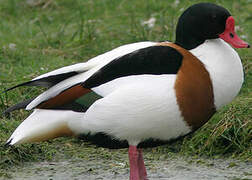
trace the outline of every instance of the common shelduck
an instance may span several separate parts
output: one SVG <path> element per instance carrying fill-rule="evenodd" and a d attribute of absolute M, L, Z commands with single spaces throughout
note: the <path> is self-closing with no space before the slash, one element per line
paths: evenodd
<path fill-rule="evenodd" d="M 77 136 L 81 135 L 100 146 L 111 148 L 122 148 L 129 147 L 130 180 L 148 179 L 142 154 L 141 148 L 160 145 L 177 139 L 195 131 L 209 120 L 216 111 L 229 102 L 238 94 L 243 82 L 243 67 L 238 54 L 230 45 L 236 48 L 248 48 L 249 44 L 240 39 L 235 32 L 235 22 L 229 11 L 222 7 L 211 3 L 199 3 L 188 8 L 180 17 L 176 29 L 176 42 L 141 42 L 124 45 L 91 59 L 86 62 L 64 67 L 42 75 L 32 80 L 8 89 L 7 91 L 20 86 L 40 86 L 48 88 L 45 92 L 31 100 L 27 100 L 7 109 L 6 113 L 19 109 L 33 110 L 32 114 L 19 125 L 7 142 L 8 145 L 15 145 L 23 143 L 40 141 L 63 136 Z M 86 94 L 95 93 L 98 98 L 88 105 L 84 105 Z"/>

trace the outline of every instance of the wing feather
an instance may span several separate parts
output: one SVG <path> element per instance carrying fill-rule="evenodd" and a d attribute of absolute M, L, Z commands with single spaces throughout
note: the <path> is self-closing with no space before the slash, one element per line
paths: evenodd
<path fill-rule="evenodd" d="M 71 92 L 75 92 L 71 89 L 76 89 L 75 87 L 79 87 L 78 89 L 93 89 L 96 87 L 101 86 L 105 84 L 114 80 L 130 76 L 149 75 L 176 74 L 178 71 L 182 63 L 183 55 L 178 52 L 177 50 L 172 47 L 159 45 L 154 46 L 145 47 L 119 57 L 108 63 L 102 63 L 85 72 L 76 75 L 65 80 L 60 82 L 46 91 L 40 95 L 25 108 L 28 110 L 38 107 L 39 108 L 51 108 L 58 105 L 62 105 L 78 98 L 86 93 L 68 93 Z M 100 87 L 100 91 L 99 95 L 109 94 L 110 92 L 103 93 Z M 115 89 L 119 87 L 109 88 L 110 89 Z M 40 106 L 41 103 L 46 105 L 44 106 Z M 106 91 L 109 89 L 107 87 Z"/>
<path fill-rule="evenodd" d="M 31 81 L 24 83 L 8 89 L 9 90 L 25 85 L 30 86 L 38 86 L 49 87 L 49 89 L 34 99 L 31 103 L 26 106 L 26 109 L 29 110 L 34 108 L 40 104 L 54 97 L 59 95 L 63 92 L 70 88 L 78 85 L 86 80 L 101 68 L 112 61 L 122 56 L 140 49 L 156 45 L 156 42 L 140 42 L 136 43 L 124 45 L 105 53 L 93 58 L 86 62 L 68 66 L 58 69 L 35 78 Z"/>

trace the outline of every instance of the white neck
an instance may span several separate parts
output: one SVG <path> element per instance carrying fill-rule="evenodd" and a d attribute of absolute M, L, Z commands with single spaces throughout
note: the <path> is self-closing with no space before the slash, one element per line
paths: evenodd
<path fill-rule="evenodd" d="M 210 75 L 213 85 L 214 93 L 214 97 L 216 109 L 218 109 L 222 106 L 232 101 L 232 100 L 238 93 L 242 85 L 244 79 L 243 76 L 243 69 L 241 61 L 239 56 L 237 52 L 227 43 L 220 39 L 215 39 L 211 40 L 207 40 L 201 45 L 194 49 L 189 51 L 198 58 L 204 64 Z"/>

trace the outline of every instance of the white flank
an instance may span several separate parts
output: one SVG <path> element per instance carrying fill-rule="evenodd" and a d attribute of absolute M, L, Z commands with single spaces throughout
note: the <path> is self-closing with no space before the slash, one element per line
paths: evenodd
<path fill-rule="evenodd" d="M 85 81 L 102 67 L 104 66 L 113 60 L 117 58 L 137 50 L 151 46 L 153 46 L 157 44 L 156 42 L 138 42 L 140 43 L 135 43 L 122 46 L 103 54 L 91 59 L 87 62 L 86 63 L 82 63 L 71 66 L 66 67 L 59 69 L 38 77 L 38 78 L 42 78 L 51 75 L 53 75 L 66 72 L 70 72 L 74 70 L 74 69 L 79 71 L 77 72 L 80 72 L 84 71 L 84 72 L 60 82 L 43 93 L 33 100 L 26 108 L 27 110 L 31 110 L 32 109 L 42 102 L 47 100 L 57 95 L 61 92 L 68 88 L 72 87 L 72 86 Z M 84 66 L 83 67 L 82 71 L 81 70 L 81 66 Z M 70 68 L 72 67 L 73 69 Z"/>
<path fill-rule="evenodd" d="M 46 140 L 60 136 L 69 135 L 69 133 L 78 134 L 79 130 L 79 126 L 78 126 L 81 122 L 82 118 L 83 120 L 84 113 L 80 113 L 71 111 L 55 110 L 42 110 L 36 109 L 30 116 L 21 123 L 13 133 L 7 142 L 9 142 L 10 145 L 14 145 L 29 142 L 34 142 L 44 140 Z"/>
<path fill-rule="evenodd" d="M 215 105 L 217 109 L 218 109 L 232 101 L 232 100 L 238 93 L 241 88 L 244 78 L 242 63 L 238 54 L 231 46 L 221 39 L 215 39 L 213 40 L 208 40 L 204 43 L 196 48 L 190 51 L 194 55 L 203 62 L 210 75 L 213 85 Z"/>
<path fill-rule="evenodd" d="M 163 140 L 169 140 L 189 133 L 191 129 L 184 121 L 176 101 L 174 86 L 176 75 L 146 75 L 142 76 L 137 76 L 131 77 L 127 80 L 122 78 L 104 86 L 105 89 L 114 89 L 103 98 L 95 102 L 86 112 L 81 126 L 83 127 L 84 131 L 93 133 L 100 132 L 104 132 L 119 139 L 126 140 L 132 145 L 136 145 L 143 140 L 150 138 L 155 138 Z M 114 88 L 115 82 L 120 87 Z M 96 91 L 100 91 L 103 87 L 99 87 Z M 132 81 L 134 77 L 137 81 Z M 110 92 L 106 90 L 103 92 Z"/>
<path fill-rule="evenodd" d="M 34 142 L 53 138 L 73 133 L 75 135 L 86 133 L 92 133 L 102 132 L 122 140 L 127 140 L 130 145 L 136 145 L 143 140 L 150 138 L 165 140 L 169 140 L 189 133 L 191 129 L 184 121 L 178 106 L 176 99 L 174 87 L 176 75 L 140 75 L 136 76 L 130 76 L 127 78 L 120 78 L 96 89 L 103 92 L 107 92 L 105 97 L 97 101 L 84 113 L 70 111 L 35 109 L 33 113 L 25 120 L 21 123 L 11 136 L 8 141 L 10 145 L 14 145 L 29 142 Z M 114 87 L 117 83 L 117 88 Z"/>

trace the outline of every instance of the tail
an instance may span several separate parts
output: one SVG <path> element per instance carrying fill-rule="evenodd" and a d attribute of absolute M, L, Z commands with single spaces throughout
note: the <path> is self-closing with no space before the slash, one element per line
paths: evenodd
<path fill-rule="evenodd" d="M 55 110 L 39 109 L 35 109 L 33 113 L 26 119 L 20 124 L 8 140 L 6 144 L 9 145 L 15 145 L 24 143 L 35 142 L 43 141 L 59 137 L 66 136 L 76 136 L 82 133 L 83 131 L 81 124 L 81 122 L 84 116 L 84 112 L 76 112 L 69 110 Z"/>

